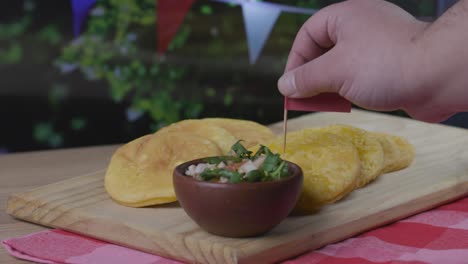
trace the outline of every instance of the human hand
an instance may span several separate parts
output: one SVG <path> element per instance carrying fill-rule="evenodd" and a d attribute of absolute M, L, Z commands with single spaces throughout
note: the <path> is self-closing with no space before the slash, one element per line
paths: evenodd
<path fill-rule="evenodd" d="M 447 118 L 454 113 L 440 107 L 435 111 L 428 102 L 434 96 L 433 89 L 428 89 L 422 82 L 423 74 L 420 70 L 422 53 L 417 40 L 430 24 L 419 21 L 399 7 L 385 1 L 369 0 L 351 0 L 324 8 L 312 16 L 299 30 L 289 55 L 284 75 L 278 80 L 278 87 L 282 95 L 293 98 L 301 98 L 313 96 L 323 92 L 336 92 L 351 102 L 361 107 L 381 111 L 403 109 L 411 116 L 417 119 L 436 123 Z"/>

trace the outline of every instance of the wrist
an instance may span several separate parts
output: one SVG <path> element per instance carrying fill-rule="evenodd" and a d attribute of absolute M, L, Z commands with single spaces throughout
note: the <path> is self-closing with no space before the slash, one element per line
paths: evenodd
<path fill-rule="evenodd" d="M 431 55 L 430 47 L 427 43 L 427 30 L 428 24 L 425 24 L 423 29 L 415 34 L 411 39 L 408 46 L 404 51 L 402 56 L 403 88 L 404 89 L 403 93 L 406 99 L 402 103 L 402 108 L 405 110 L 410 109 L 423 104 L 430 104 L 434 97 L 436 96 L 439 78 L 437 76 L 437 72 L 434 68 L 434 64 L 431 60 Z"/>
<path fill-rule="evenodd" d="M 447 117 L 455 113 L 468 110 L 468 77 L 467 73 L 468 67 L 468 52 L 466 48 L 468 37 L 465 33 L 468 25 L 468 0 L 463 0 L 456 4 L 433 23 L 427 25 L 419 34 L 414 36 L 404 62 L 406 75 L 407 85 L 410 94 L 408 102 L 405 102 L 405 108 L 414 110 L 425 111 L 439 118 L 432 119 L 442 119 L 443 116 Z"/>
<path fill-rule="evenodd" d="M 431 31 L 431 25 L 427 24 L 422 30 L 413 36 L 408 47 L 403 54 L 402 62 L 404 99 L 401 104 L 401 109 L 405 110 L 410 116 L 421 121 L 432 122 L 440 122 L 446 120 L 452 115 L 461 110 L 455 110 L 453 102 L 460 96 L 453 93 L 453 83 L 449 80 L 453 77 L 450 73 L 455 74 L 451 61 L 447 59 L 447 49 L 440 51 L 440 45 L 445 46 L 444 40 L 434 39 L 434 35 Z"/>

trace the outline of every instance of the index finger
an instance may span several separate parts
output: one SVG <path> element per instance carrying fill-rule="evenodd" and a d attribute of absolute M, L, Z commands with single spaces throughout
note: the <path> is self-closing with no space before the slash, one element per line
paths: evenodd
<path fill-rule="evenodd" d="M 329 6 L 319 11 L 310 17 L 303 25 L 298 32 L 294 41 L 286 63 L 285 72 L 289 71 L 302 65 L 320 56 L 332 47 L 333 47 L 336 42 L 336 23 L 337 17 L 329 12 Z"/>

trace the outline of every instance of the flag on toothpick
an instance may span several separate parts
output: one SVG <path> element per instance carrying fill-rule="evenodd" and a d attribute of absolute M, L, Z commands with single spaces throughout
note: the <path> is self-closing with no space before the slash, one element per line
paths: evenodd
<path fill-rule="evenodd" d="M 338 94 L 332 93 L 324 93 L 308 98 L 302 98 L 300 99 L 284 97 L 284 106 L 285 110 L 302 111 L 313 111 L 336 112 L 350 112 L 352 107 L 351 103 L 342 97 Z"/>

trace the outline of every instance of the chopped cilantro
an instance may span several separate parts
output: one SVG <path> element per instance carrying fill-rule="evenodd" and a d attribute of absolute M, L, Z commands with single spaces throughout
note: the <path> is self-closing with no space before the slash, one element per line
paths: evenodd
<path fill-rule="evenodd" d="M 231 148 L 231 149 L 238 157 L 242 158 L 246 158 L 250 159 L 251 155 L 252 152 L 247 150 L 240 142 L 242 141 L 240 140 L 238 140 Z"/>
<path fill-rule="evenodd" d="M 276 153 L 272 153 L 268 147 L 261 145 L 254 155 L 241 144 L 241 139 L 231 146 L 232 157 L 231 155 L 211 157 L 203 159 L 204 162 L 217 165 L 224 162 L 227 167 L 222 168 L 214 167 L 205 169 L 199 176 L 201 180 L 208 181 L 219 181 L 221 177 L 227 178 L 229 183 L 252 182 L 261 182 L 277 180 L 289 176 L 288 163 L 281 159 L 280 155 Z M 258 169 L 251 170 L 247 173 L 242 173 L 236 169 L 242 165 L 238 163 L 247 160 L 254 161 L 262 156 L 265 157 L 263 162 Z M 236 165 L 237 162 L 237 166 L 229 167 L 231 165 Z"/>
<path fill-rule="evenodd" d="M 260 170 L 251 170 L 253 171 L 248 172 L 245 177 L 248 182 L 256 182 L 262 179 L 262 174 Z"/>

